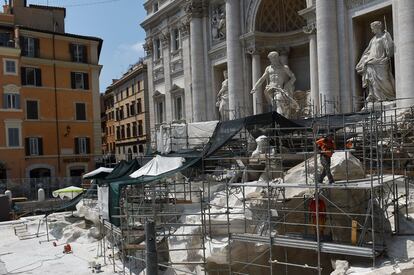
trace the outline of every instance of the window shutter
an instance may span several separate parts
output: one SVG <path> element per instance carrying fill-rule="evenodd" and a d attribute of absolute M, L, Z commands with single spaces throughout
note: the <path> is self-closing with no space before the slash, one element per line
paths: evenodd
<path fill-rule="evenodd" d="M 39 155 L 43 155 L 43 140 L 42 138 L 38 138 L 38 147 Z"/>
<path fill-rule="evenodd" d="M 19 40 L 20 44 L 20 47 L 22 56 L 27 56 L 28 52 L 27 54 L 27 41 L 26 37 L 20 36 Z"/>
<path fill-rule="evenodd" d="M 89 154 L 90 154 L 90 138 L 86 137 L 88 138 L 85 138 L 86 142 L 86 153 Z"/>
<path fill-rule="evenodd" d="M 30 140 L 27 136 L 25 139 L 25 152 L 26 156 L 30 156 Z"/>
<path fill-rule="evenodd" d="M 27 85 L 26 78 L 26 69 L 25 67 L 21 67 L 21 79 L 22 85 Z"/>
<path fill-rule="evenodd" d="M 75 137 L 74 142 L 75 154 L 79 154 L 79 144 L 78 140 L 80 139 L 76 138 Z"/>
<path fill-rule="evenodd" d="M 88 73 L 83 73 L 84 87 L 85 90 L 89 90 L 89 78 Z"/>
<path fill-rule="evenodd" d="M 88 63 L 88 59 L 87 48 L 88 50 L 87 46 L 82 46 L 83 50 L 83 63 Z"/>
<path fill-rule="evenodd" d="M 3 109 L 7 109 L 7 94 L 3 94 L 3 106 L 2 104 L 3 108 Z"/>
<path fill-rule="evenodd" d="M 74 48 L 74 44 L 70 43 L 69 46 L 69 51 L 71 56 L 71 60 L 72 62 L 75 61 Z"/>
<path fill-rule="evenodd" d="M 37 38 L 32 39 L 34 40 L 35 56 L 36 57 L 40 57 L 40 40 Z"/>
<path fill-rule="evenodd" d="M 76 85 L 75 74 L 74 72 L 71 72 L 71 87 L 72 89 L 76 89 Z"/>
<path fill-rule="evenodd" d="M 16 109 L 20 109 L 20 94 L 16 94 L 15 96 L 16 102 Z"/>
<path fill-rule="evenodd" d="M 39 68 L 36 68 L 35 71 L 36 82 L 36 86 L 42 86 L 42 82 L 41 71 Z"/>

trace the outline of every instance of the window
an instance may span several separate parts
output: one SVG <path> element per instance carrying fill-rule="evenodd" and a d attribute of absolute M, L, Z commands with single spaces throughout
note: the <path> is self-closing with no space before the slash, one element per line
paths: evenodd
<path fill-rule="evenodd" d="M 130 107 L 130 115 L 133 116 L 135 115 L 135 101 L 132 101 Z"/>
<path fill-rule="evenodd" d="M 132 124 L 132 133 L 133 137 L 136 137 L 137 135 L 137 124 L 138 123 L 134 122 Z"/>
<path fill-rule="evenodd" d="M 20 95 L 15 93 L 4 93 L 3 96 L 3 108 L 6 109 L 20 109 Z"/>
<path fill-rule="evenodd" d="M 130 106 L 129 108 L 130 104 L 126 104 L 127 117 L 131 116 L 130 115 Z"/>
<path fill-rule="evenodd" d="M 116 128 L 116 139 L 119 140 L 120 138 L 120 128 L 118 125 Z"/>
<path fill-rule="evenodd" d="M 127 124 L 127 133 L 126 134 L 127 138 L 130 138 L 131 136 L 131 131 L 130 124 Z"/>
<path fill-rule="evenodd" d="M 124 119 L 124 109 L 122 105 L 119 110 L 119 119 L 122 120 Z"/>
<path fill-rule="evenodd" d="M 90 139 L 87 137 L 77 137 L 79 138 L 75 138 L 75 154 L 89 154 L 90 152 Z"/>
<path fill-rule="evenodd" d="M 116 108 L 116 121 L 120 120 L 119 119 L 119 108 Z"/>
<path fill-rule="evenodd" d="M 163 101 L 160 101 L 156 103 L 157 118 L 157 122 L 159 123 L 163 123 L 164 121 L 164 105 Z"/>
<path fill-rule="evenodd" d="M 175 51 L 179 49 L 180 49 L 180 38 L 179 31 L 178 29 L 174 29 L 172 32 L 172 50 Z"/>
<path fill-rule="evenodd" d="M 75 104 L 76 112 L 76 120 L 86 120 L 86 104 L 84 103 L 77 103 Z"/>
<path fill-rule="evenodd" d="M 11 33 L 6 32 L 2 32 L 1 34 L 0 32 L 0 46 L 7 47 L 14 47 L 14 41 L 12 39 Z"/>
<path fill-rule="evenodd" d="M 142 136 L 144 134 L 143 131 L 143 124 L 142 120 L 139 120 L 138 123 L 138 136 Z"/>
<path fill-rule="evenodd" d="M 129 87 L 127 87 L 126 90 L 126 98 L 129 97 Z"/>
<path fill-rule="evenodd" d="M 14 127 L 8 127 L 7 130 L 8 143 L 8 147 L 20 147 L 20 128 Z"/>
<path fill-rule="evenodd" d="M 89 90 L 89 80 L 88 73 L 78 72 L 71 72 L 71 85 L 72 89 L 80 89 Z"/>
<path fill-rule="evenodd" d="M 73 62 L 86 63 L 87 63 L 87 48 L 85 45 L 75 44 L 70 44 L 70 49 L 72 60 Z"/>
<path fill-rule="evenodd" d="M 28 156 L 32 156 L 43 155 L 43 145 L 42 138 L 36 137 L 27 137 L 29 138 L 25 138 L 25 147 L 26 155 Z"/>
<path fill-rule="evenodd" d="M 20 40 L 22 52 L 22 56 L 33 57 L 39 57 L 39 40 L 38 38 L 28 37 L 21 37 Z"/>
<path fill-rule="evenodd" d="M 38 108 L 38 101 L 34 101 L 28 100 L 26 102 L 26 118 L 28 119 L 32 119 L 36 120 L 39 119 Z"/>
<path fill-rule="evenodd" d="M 159 4 L 156 0 L 156 2 L 154 2 L 153 7 L 153 11 L 154 13 L 158 11 L 159 7 Z"/>
<path fill-rule="evenodd" d="M 137 102 L 137 112 L 138 114 L 142 113 L 142 108 L 141 99 L 138 99 Z"/>
<path fill-rule="evenodd" d="M 123 124 L 121 127 L 121 139 L 124 139 L 125 137 L 125 127 Z"/>
<path fill-rule="evenodd" d="M 26 67 L 22 67 L 21 70 L 21 79 L 22 85 L 38 86 L 42 86 L 41 75 L 41 70 L 38 68 Z"/>
<path fill-rule="evenodd" d="M 156 60 L 160 58 L 161 58 L 161 43 L 160 39 L 155 39 L 154 42 L 154 55 L 155 53 L 154 59 Z"/>
<path fill-rule="evenodd" d="M 183 107 L 182 98 L 181 96 L 177 96 L 174 101 L 175 107 L 175 119 L 178 120 L 182 120 L 183 118 Z"/>
<path fill-rule="evenodd" d="M 3 59 L 3 64 L 4 74 L 7 75 L 17 75 L 17 61 L 12 59 Z"/>

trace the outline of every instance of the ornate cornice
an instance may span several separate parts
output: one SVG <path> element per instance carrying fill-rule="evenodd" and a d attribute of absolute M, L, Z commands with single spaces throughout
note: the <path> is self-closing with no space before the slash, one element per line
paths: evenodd
<path fill-rule="evenodd" d="M 316 23 L 308 23 L 307 25 L 303 27 L 303 32 L 306 34 L 310 34 L 308 35 L 315 34 L 317 30 L 316 27 Z"/>
<path fill-rule="evenodd" d="M 208 15 L 208 8 L 209 4 L 208 1 L 202 0 L 187 0 L 184 9 L 188 16 L 192 17 L 193 18 L 200 18 Z"/>
<path fill-rule="evenodd" d="M 151 38 L 147 38 L 144 44 L 143 43 L 143 47 L 144 49 L 147 54 L 147 55 L 151 55 L 153 51 L 153 43 Z"/>
<path fill-rule="evenodd" d="M 187 18 L 182 21 L 181 21 L 179 25 L 178 25 L 180 32 L 182 38 L 189 36 L 190 32 L 190 27 L 189 18 Z"/>
<path fill-rule="evenodd" d="M 170 42 L 170 32 L 166 31 L 165 31 L 161 32 L 161 33 L 159 37 L 163 48 L 165 48 L 169 46 Z"/>

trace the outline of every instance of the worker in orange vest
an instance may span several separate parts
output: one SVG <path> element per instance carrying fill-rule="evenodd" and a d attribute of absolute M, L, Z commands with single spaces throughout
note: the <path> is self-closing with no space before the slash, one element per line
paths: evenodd
<path fill-rule="evenodd" d="M 323 199 L 318 199 L 318 217 L 319 217 L 318 221 L 320 236 L 323 236 L 324 226 L 326 222 L 326 205 Z M 317 230 L 316 225 L 317 221 L 316 216 L 316 201 L 315 197 L 310 200 L 309 206 L 309 210 L 311 213 L 311 220 L 314 225 L 315 225 L 315 235 Z"/>
<path fill-rule="evenodd" d="M 323 168 L 322 172 L 319 177 L 318 182 L 322 183 L 326 175 L 328 177 L 329 183 L 329 184 L 333 184 L 334 182 L 333 176 L 332 176 L 330 168 L 331 164 L 331 158 L 336 148 L 336 146 L 333 139 L 333 136 L 334 135 L 330 134 L 326 136 L 317 140 L 316 143 L 319 148 L 320 152 L 320 158 L 321 164 Z"/>

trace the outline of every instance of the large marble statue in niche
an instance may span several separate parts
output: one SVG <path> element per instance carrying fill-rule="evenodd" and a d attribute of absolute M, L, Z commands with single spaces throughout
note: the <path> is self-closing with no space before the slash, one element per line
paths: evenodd
<path fill-rule="evenodd" d="M 221 89 L 219 91 L 217 95 L 216 107 L 218 107 L 219 108 L 220 120 L 224 121 L 229 119 L 229 105 L 228 84 L 228 75 L 226 70 L 224 71 L 223 72 L 224 80 L 222 83 Z"/>
<path fill-rule="evenodd" d="M 261 78 L 255 83 L 251 92 L 252 94 L 256 93 L 258 88 L 266 81 L 267 83 L 264 93 L 267 100 L 272 105 L 272 109 L 286 117 L 290 118 L 299 109 L 299 105 L 294 98 L 293 94 L 295 89 L 294 84 L 296 80 L 296 77 L 287 65 L 283 65 L 280 61 L 279 53 L 275 51 L 268 53 L 268 57 L 271 63 L 265 70 L 265 71 Z"/>
<path fill-rule="evenodd" d="M 225 39 L 226 33 L 226 18 L 223 6 L 215 7 L 212 13 L 212 37 L 214 41 L 222 40 Z"/>
<path fill-rule="evenodd" d="M 391 58 L 394 53 L 394 43 L 390 34 L 385 30 L 384 32 L 382 24 L 379 20 L 371 23 L 371 30 L 375 35 L 371 40 L 368 46 L 363 53 L 361 58 L 356 67 L 357 72 L 362 75 L 362 86 L 367 92 L 366 102 L 374 102 L 391 100 L 395 99 L 395 83 L 391 68 Z"/>

